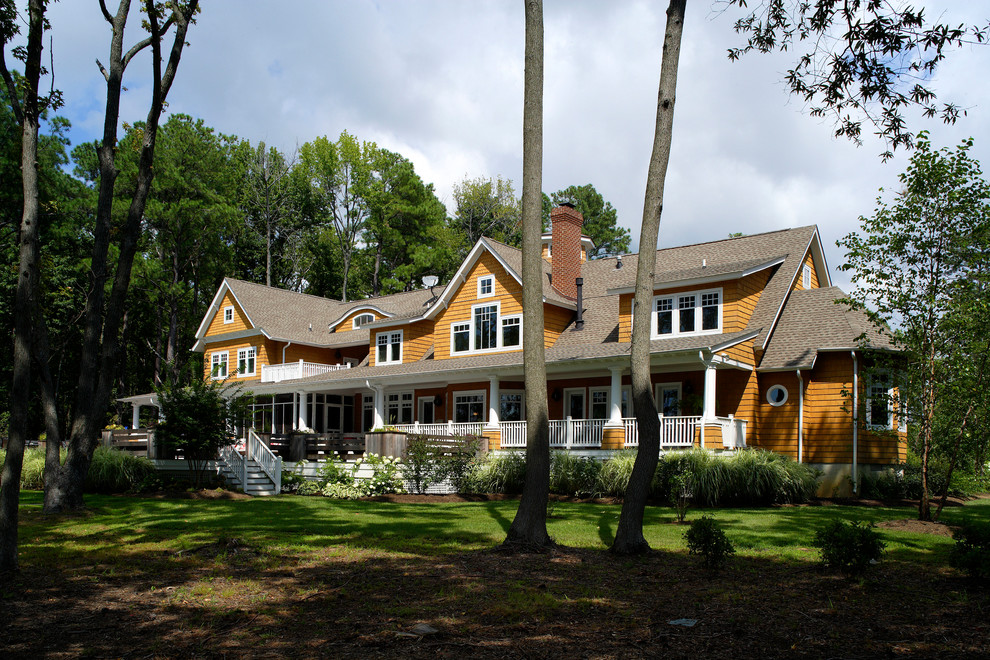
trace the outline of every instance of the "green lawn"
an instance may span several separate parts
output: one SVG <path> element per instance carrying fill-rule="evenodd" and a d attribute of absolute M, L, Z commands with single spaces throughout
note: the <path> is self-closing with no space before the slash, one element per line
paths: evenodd
<path fill-rule="evenodd" d="M 40 567 L 52 562 L 89 564 L 95 559 L 104 562 L 150 552 L 189 550 L 225 537 L 234 537 L 274 555 L 282 553 L 303 554 L 333 546 L 410 555 L 434 556 L 490 548 L 503 539 L 519 503 L 512 501 L 412 504 L 333 500 L 317 497 L 284 496 L 246 500 L 177 500 L 87 495 L 88 512 L 75 516 L 54 518 L 41 514 L 41 492 L 22 491 L 21 564 Z M 740 555 L 759 558 L 810 561 L 818 555 L 809 545 L 816 529 L 832 519 L 881 521 L 916 517 L 915 509 L 844 506 L 689 510 L 688 520 L 710 512 L 723 527 Z M 604 550 L 613 537 L 620 509 L 618 505 L 558 503 L 548 524 L 551 535 L 563 546 Z M 884 531 L 890 559 L 927 563 L 945 563 L 952 540 L 944 536 Z M 648 507 L 646 521 L 646 538 L 656 550 L 685 551 L 684 526 L 673 524 L 674 510 L 666 507 Z M 944 510 L 943 520 L 950 525 L 969 519 L 990 521 L 990 500 L 984 499 Z"/>

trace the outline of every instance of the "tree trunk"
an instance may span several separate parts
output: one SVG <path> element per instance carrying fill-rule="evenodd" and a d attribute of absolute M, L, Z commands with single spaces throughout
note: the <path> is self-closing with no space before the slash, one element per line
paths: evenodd
<path fill-rule="evenodd" d="M 682 37 L 686 0 L 671 0 L 667 10 L 667 21 L 663 47 L 654 143 L 648 174 L 640 239 L 640 250 L 637 271 L 631 353 L 631 379 L 633 404 L 639 430 L 639 447 L 621 511 L 612 551 L 622 554 L 642 553 L 650 549 L 642 531 L 646 502 L 658 461 L 660 445 L 660 428 L 656 403 L 653 396 L 650 369 L 650 319 L 654 289 L 657 243 L 662 211 L 665 178 L 670 154 L 679 55 Z"/>
<path fill-rule="evenodd" d="M 165 30 L 174 20 L 176 30 L 166 69 L 162 72 L 161 39 L 163 32 L 154 2 L 145 0 L 146 18 L 151 36 L 123 55 L 122 42 L 130 0 L 121 0 L 116 16 L 105 15 L 113 29 L 109 72 L 105 74 L 108 82 L 106 116 L 103 141 L 99 149 L 100 165 L 100 195 L 98 200 L 92 264 L 92 286 L 87 301 L 84 339 L 74 415 L 66 461 L 46 485 L 44 511 L 55 512 L 83 507 L 83 484 L 99 439 L 99 432 L 108 409 L 120 343 L 120 332 L 133 263 L 141 231 L 141 224 L 152 179 L 155 144 L 161 112 L 180 60 L 190 19 L 196 11 L 198 0 L 191 0 L 182 11 L 176 11 L 165 25 Z M 114 180 L 117 174 L 114 157 L 122 75 L 131 57 L 146 45 L 151 45 L 153 70 L 152 101 L 148 114 L 138 168 L 137 183 L 124 226 L 120 231 L 120 250 L 112 289 L 104 310 L 105 284 L 108 277 L 107 258 L 112 222 L 111 212 Z"/>
<path fill-rule="evenodd" d="M 540 239 L 542 232 L 543 47 L 543 0 L 527 0 L 526 7 L 524 108 L 523 127 L 523 183 L 522 206 L 523 244 L 523 332 L 527 425 L 526 471 L 523 493 L 503 547 L 539 550 L 554 544 L 546 528 L 550 461 L 546 373 L 543 334 L 544 326 L 542 261 Z"/>
<path fill-rule="evenodd" d="M 14 306 L 14 325 L 13 378 L 10 403 L 10 429 L 6 456 L 0 478 L 0 573 L 17 569 L 19 491 L 24 450 L 27 438 L 30 396 L 33 322 L 39 304 L 39 231 L 38 226 L 39 206 L 37 164 L 37 148 L 40 109 L 38 95 L 43 44 L 45 6 L 43 0 L 31 0 L 29 7 L 29 25 L 23 106 L 20 115 L 22 133 L 21 154 L 23 205 L 19 236 L 19 264 Z M 17 108 L 18 90 L 12 86 L 8 89 L 11 102 Z"/>

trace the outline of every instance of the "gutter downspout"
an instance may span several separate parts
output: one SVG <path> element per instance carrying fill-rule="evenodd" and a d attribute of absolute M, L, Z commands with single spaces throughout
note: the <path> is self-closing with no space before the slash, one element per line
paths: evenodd
<path fill-rule="evenodd" d="M 282 364 L 285 364 L 285 360 L 286 350 L 292 343 L 292 341 L 288 341 L 282 350 Z"/>
<path fill-rule="evenodd" d="M 796 370 L 799 386 L 799 393 L 798 442 L 798 463 L 803 463 L 803 422 L 804 400 L 804 382 L 800 369 Z"/>
<path fill-rule="evenodd" d="M 851 351 L 853 363 L 853 432 L 852 455 L 852 483 L 853 493 L 858 495 L 858 471 L 857 467 L 858 451 L 858 363 L 855 351 Z"/>

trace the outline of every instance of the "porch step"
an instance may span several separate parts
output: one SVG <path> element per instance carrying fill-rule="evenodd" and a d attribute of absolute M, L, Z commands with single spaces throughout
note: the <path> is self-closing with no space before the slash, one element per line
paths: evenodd
<path fill-rule="evenodd" d="M 221 461 L 220 474 L 229 485 L 240 488 L 247 494 L 257 496 L 277 495 L 274 483 L 255 461 L 249 459 L 247 469 L 247 483 L 242 485 L 240 475 L 234 473 L 225 462 Z"/>

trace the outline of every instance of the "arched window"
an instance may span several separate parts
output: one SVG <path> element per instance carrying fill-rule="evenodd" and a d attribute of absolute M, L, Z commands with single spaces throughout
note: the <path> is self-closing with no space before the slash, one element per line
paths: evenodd
<path fill-rule="evenodd" d="M 374 322 L 375 318 L 373 314 L 369 313 L 365 313 L 357 316 L 353 319 L 352 327 L 355 329 L 359 328 L 366 324 Z"/>

